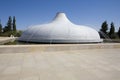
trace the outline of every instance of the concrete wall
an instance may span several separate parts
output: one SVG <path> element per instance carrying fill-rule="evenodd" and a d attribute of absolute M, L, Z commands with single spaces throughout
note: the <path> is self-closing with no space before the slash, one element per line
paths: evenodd
<path fill-rule="evenodd" d="M 120 48 L 120 43 L 104 43 L 106 44 L 102 43 L 98 43 L 100 44 L 52 44 L 38 45 L 1 45 L 0 48 L 0 53 L 27 53 L 40 52 L 44 52 L 48 51 L 46 52 L 53 51 L 65 51 L 68 50 L 66 51 L 71 50 L 76 50 L 91 49 L 105 49 L 116 48 Z"/>

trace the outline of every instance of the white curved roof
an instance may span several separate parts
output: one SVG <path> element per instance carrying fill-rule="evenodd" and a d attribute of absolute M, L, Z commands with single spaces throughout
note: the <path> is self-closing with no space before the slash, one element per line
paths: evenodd
<path fill-rule="evenodd" d="M 57 13 L 57 14 L 53 21 L 47 24 L 33 26 L 29 28 L 25 31 L 24 31 L 22 35 L 19 39 L 20 41 L 35 42 L 39 42 L 54 43 L 75 43 L 90 42 L 99 42 L 103 41 L 101 40 L 99 35 L 97 31 L 89 27 L 73 24 L 74 23 L 70 22 L 64 13 Z"/>

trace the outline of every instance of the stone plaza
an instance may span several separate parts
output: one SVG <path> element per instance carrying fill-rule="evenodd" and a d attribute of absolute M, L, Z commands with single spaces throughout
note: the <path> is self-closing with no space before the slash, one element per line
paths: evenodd
<path fill-rule="evenodd" d="M 99 44 L 88 44 L 87 46 L 86 44 L 62 44 L 59 46 L 68 45 L 67 47 L 71 46 L 81 46 L 82 49 L 75 49 L 75 47 L 73 48 L 73 50 L 58 50 L 60 47 L 59 48 L 56 47 L 60 45 L 54 45 L 48 46 L 48 45 L 7 45 L 7 46 L 3 45 L 0 46 L 0 80 L 120 80 L 120 44 L 119 43 L 117 44 L 117 43 L 116 44 L 109 43 L 107 44 L 107 43 L 103 45 L 108 45 L 104 48 L 104 46 L 102 46 L 99 48 L 92 48 L 92 46 L 97 45 L 102 45 L 102 43 Z M 32 52 L 26 51 L 24 49 L 27 49 L 30 48 Z M 55 46 L 54 49 L 51 49 L 47 47 Z M 47 46 L 46 48 L 48 48 L 48 51 L 43 48 L 44 46 Z M 37 46 L 38 47 L 38 51 L 37 51 L 37 48 L 33 46 Z M 39 49 L 39 46 L 43 46 Z M 83 48 L 89 46 L 89 48 Z M 24 50 L 19 52 L 19 50 Z M 18 47 L 14 50 L 15 47 Z M 85 45 L 84 47 L 82 47 L 83 45 Z M 20 48 L 22 46 L 23 48 Z M 13 51 L 11 49 L 13 49 Z M 7 51 L 8 49 L 9 51 Z M 9 48 L 10 48 L 10 51 Z M 24 47 L 25 46 L 25 48 Z"/>

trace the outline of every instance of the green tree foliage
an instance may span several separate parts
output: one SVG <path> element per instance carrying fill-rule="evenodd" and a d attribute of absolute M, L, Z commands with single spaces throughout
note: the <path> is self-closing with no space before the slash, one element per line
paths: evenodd
<path fill-rule="evenodd" d="M 12 22 L 12 17 L 10 15 L 8 19 L 7 25 L 5 25 L 5 26 L 2 30 L 2 25 L 0 21 L 0 32 L 2 32 L 2 35 L 0 36 L 9 36 L 13 35 L 16 36 L 20 36 L 21 34 L 18 30 L 17 32 L 16 23 L 16 19 L 14 15 L 13 20 Z"/>
<path fill-rule="evenodd" d="M 14 15 L 13 20 L 13 31 L 16 32 L 16 20 Z"/>
<path fill-rule="evenodd" d="M 108 26 L 107 21 L 104 21 L 101 26 L 101 27 L 100 31 L 105 32 L 103 33 L 107 34 Z"/>
<path fill-rule="evenodd" d="M 120 26 L 119 29 L 117 33 L 120 39 Z"/>
<path fill-rule="evenodd" d="M 115 29 L 114 24 L 115 23 L 111 22 L 111 26 L 109 34 L 109 37 L 112 39 L 116 38 L 115 37 Z"/>
<path fill-rule="evenodd" d="M 107 34 L 108 26 L 107 21 L 104 21 L 101 26 L 101 28 L 99 32 L 100 37 L 104 39 L 108 38 L 108 32 Z"/>
<path fill-rule="evenodd" d="M 4 34 L 6 32 L 8 32 L 8 26 L 5 26 L 3 29 Z"/>
<path fill-rule="evenodd" d="M 1 19 L 0 22 L 0 36 L 2 33 L 2 28 Z"/>
<path fill-rule="evenodd" d="M 23 31 L 19 30 L 19 32 L 18 30 L 15 36 L 20 37 Z"/>
<path fill-rule="evenodd" d="M 12 19 L 10 15 L 7 23 L 8 32 L 9 30 L 11 33 L 12 29 Z"/>
<path fill-rule="evenodd" d="M 12 20 L 11 16 L 9 16 L 7 24 L 3 29 L 3 31 L 4 33 L 9 32 L 9 34 L 12 30 Z"/>

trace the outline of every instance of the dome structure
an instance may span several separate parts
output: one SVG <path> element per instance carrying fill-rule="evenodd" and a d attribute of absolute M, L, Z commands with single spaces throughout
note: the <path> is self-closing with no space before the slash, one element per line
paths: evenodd
<path fill-rule="evenodd" d="M 56 17 L 51 22 L 47 24 L 37 25 L 31 27 L 24 31 L 22 35 L 19 39 L 19 41 L 32 42 L 47 43 L 82 43 L 97 42 L 102 42 L 102 38 L 101 40 L 100 37 L 97 31 L 89 27 L 80 25 L 73 24 L 71 21 L 69 21 L 65 14 L 66 13 L 57 13 Z"/>

